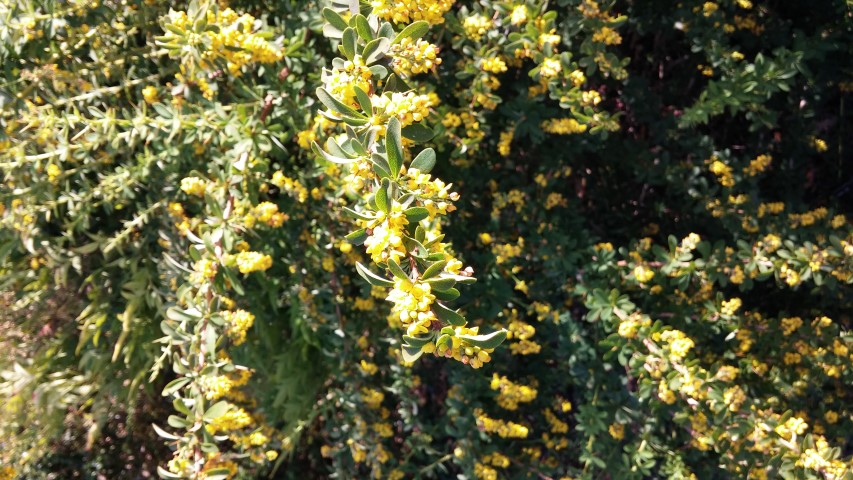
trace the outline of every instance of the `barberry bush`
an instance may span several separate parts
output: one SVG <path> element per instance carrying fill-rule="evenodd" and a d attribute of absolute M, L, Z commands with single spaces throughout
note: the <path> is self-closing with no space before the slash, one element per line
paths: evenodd
<path fill-rule="evenodd" d="M 853 251 L 850 93 L 853 89 L 853 21 L 845 2 L 542 0 L 338 0 L 318 1 L 8 0 L 0 4 L 0 172 L 0 302 L 0 478 L 354 478 L 567 479 L 714 478 L 853 479 Z"/>

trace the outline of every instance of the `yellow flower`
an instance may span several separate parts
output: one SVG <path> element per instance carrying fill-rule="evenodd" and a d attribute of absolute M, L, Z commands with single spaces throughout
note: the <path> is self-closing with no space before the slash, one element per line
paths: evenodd
<path fill-rule="evenodd" d="M 234 312 L 227 311 L 223 313 L 227 326 L 226 332 L 233 341 L 235 345 L 241 345 L 245 340 L 247 331 L 253 324 L 255 317 L 254 315 L 244 310 L 238 310 Z"/>
<path fill-rule="evenodd" d="M 562 66 L 558 58 L 545 58 L 540 66 L 540 75 L 545 78 L 553 78 L 557 76 L 562 70 Z"/>
<path fill-rule="evenodd" d="M 198 177 L 187 177 L 182 179 L 180 189 L 189 195 L 203 196 L 206 190 L 208 184 L 207 181 L 202 179 Z"/>
<path fill-rule="evenodd" d="M 608 428 L 610 435 L 616 440 L 622 440 L 624 437 L 624 425 L 617 423 L 613 423 Z"/>
<path fill-rule="evenodd" d="M 733 298 L 729 300 L 722 302 L 721 314 L 726 316 L 730 316 L 734 315 L 737 310 L 741 307 L 742 303 L 741 299 L 737 298 Z"/>
<path fill-rule="evenodd" d="M 765 171 L 770 165 L 772 161 L 772 156 L 764 154 L 766 155 L 760 155 L 758 156 L 750 162 L 749 166 L 743 169 L 744 173 L 750 176 L 755 176 Z"/>
<path fill-rule="evenodd" d="M 466 17 L 463 23 L 463 28 L 467 36 L 474 41 L 479 41 L 486 32 L 492 27 L 492 23 L 490 19 L 480 14 L 476 14 Z"/>
<path fill-rule="evenodd" d="M 506 157 L 511 153 L 511 143 L 513 139 L 514 135 L 514 129 L 511 129 L 501 133 L 499 138 L 498 145 L 498 151 L 501 156 Z"/>
<path fill-rule="evenodd" d="M 587 125 L 580 124 L 577 120 L 570 118 L 563 118 L 559 119 L 552 119 L 544 121 L 541 125 L 541 128 L 548 133 L 563 135 L 580 133 L 584 133 L 587 129 Z"/>
<path fill-rule="evenodd" d="M 158 101 L 158 92 L 156 87 L 150 85 L 143 88 L 142 93 L 144 101 L 149 104 L 152 104 Z"/>
<path fill-rule="evenodd" d="M 499 57 L 495 57 L 491 58 L 483 59 L 481 65 L 481 70 L 492 73 L 499 74 L 507 71 L 507 66 L 503 59 Z"/>
<path fill-rule="evenodd" d="M 246 274 L 256 271 L 262 271 L 266 270 L 272 266 L 272 260 L 270 256 L 258 252 L 248 251 L 239 253 L 235 256 L 237 267 L 241 273 Z"/>
<path fill-rule="evenodd" d="M 62 173 L 62 169 L 58 165 L 54 164 L 49 164 L 46 168 L 46 172 L 48 176 L 48 181 L 53 184 L 58 184 L 59 177 Z"/>
<path fill-rule="evenodd" d="M 594 42 L 603 43 L 606 45 L 618 45 L 622 43 L 622 38 L 614 29 L 605 26 L 599 30 L 594 33 L 592 39 Z"/>
<path fill-rule="evenodd" d="M 653 270 L 647 268 L 641 265 L 637 265 L 633 270 L 633 274 L 637 281 L 641 283 L 646 283 L 652 280 L 655 274 Z"/>
<path fill-rule="evenodd" d="M 511 12 L 510 21 L 511 25 L 519 25 L 526 22 L 528 19 L 528 14 L 526 5 L 516 5 Z"/>

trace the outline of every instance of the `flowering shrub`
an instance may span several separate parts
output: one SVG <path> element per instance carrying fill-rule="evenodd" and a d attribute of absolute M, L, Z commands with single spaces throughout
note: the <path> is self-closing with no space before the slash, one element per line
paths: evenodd
<path fill-rule="evenodd" d="M 572 0 L 212 2 L 14 0 L 0 6 L 0 166 L 0 275 L 3 287 L 0 435 L 0 478 L 155 475 L 165 478 L 666 478 L 851 479 L 853 250 L 849 161 L 850 34 L 843 2 L 766 4 L 742 0 L 678 3 Z"/>

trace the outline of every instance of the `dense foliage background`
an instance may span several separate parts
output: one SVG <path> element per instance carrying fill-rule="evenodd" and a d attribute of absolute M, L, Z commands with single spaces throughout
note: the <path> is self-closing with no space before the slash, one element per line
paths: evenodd
<path fill-rule="evenodd" d="M 165 2 L 160 0 L 5 0 L 0 3 L 0 162 L 4 183 L 0 188 L 0 343 L 0 479 L 25 478 L 467 478 L 471 479 L 656 478 L 853 478 L 853 287 L 853 177 L 850 100 L 853 83 L 853 13 L 845 1 L 460 1 L 442 0 Z M 369 162 L 335 163 L 334 154 L 357 157 L 356 128 L 379 131 L 379 150 L 389 162 L 388 119 L 403 123 L 404 178 L 413 177 L 411 160 L 428 146 L 437 153 L 431 186 L 459 193 L 409 221 L 438 236 L 446 275 L 468 276 L 460 264 L 472 267 L 477 283 L 435 293 L 483 331 L 508 331 L 508 340 L 484 356 L 456 340 L 452 354 L 403 358 L 401 334 L 400 300 L 357 275 L 356 261 L 391 280 L 395 271 L 371 250 L 378 230 L 349 214 L 382 210 L 380 171 Z"/>

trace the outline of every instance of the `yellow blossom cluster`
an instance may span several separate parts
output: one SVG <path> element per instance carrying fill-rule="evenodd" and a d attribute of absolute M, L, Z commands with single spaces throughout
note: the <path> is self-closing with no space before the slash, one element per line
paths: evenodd
<path fill-rule="evenodd" d="M 730 187 L 734 186 L 734 180 L 731 168 L 720 160 L 715 157 L 711 159 L 709 169 L 716 176 L 719 183 L 725 187 Z"/>
<path fill-rule="evenodd" d="M 226 332 L 233 341 L 235 345 L 241 345 L 245 340 L 247 331 L 253 324 L 255 318 L 253 314 L 244 310 L 238 310 L 233 312 L 229 311 L 222 312 L 222 314 L 225 319 L 227 326 Z"/>
<path fill-rule="evenodd" d="M 611 28 L 605 26 L 596 31 L 593 35 L 592 40 L 595 42 L 602 43 L 606 45 L 617 45 L 621 44 L 622 40 L 621 35 Z"/>
<path fill-rule="evenodd" d="M 170 11 L 167 21 L 171 28 L 166 33 L 173 36 L 178 32 L 183 32 L 181 43 L 185 43 L 186 47 L 177 53 L 182 54 L 188 49 L 199 49 L 199 68 L 209 71 L 216 70 L 221 63 L 231 75 L 240 76 L 245 66 L 251 63 L 272 63 L 283 59 L 283 53 L 281 49 L 267 41 L 263 36 L 256 33 L 256 19 L 248 14 L 239 14 L 228 7 L 222 10 L 212 9 L 207 12 L 207 24 L 217 28 L 208 28 L 200 32 L 195 31 L 194 22 L 185 11 Z M 213 98 L 213 91 L 209 85 L 207 76 L 197 71 L 194 56 L 182 66 L 178 79 L 184 79 L 184 75 L 188 74 L 187 79 L 196 83 L 207 99 Z"/>
<path fill-rule="evenodd" d="M 223 397 L 229 394 L 233 389 L 238 388 L 246 384 L 251 376 L 251 372 L 244 368 L 232 374 L 212 376 L 202 376 L 199 380 L 199 385 L 203 391 L 206 399 L 211 400 L 215 400 Z"/>
<path fill-rule="evenodd" d="M 788 318 L 782 318 L 781 321 L 782 332 L 784 336 L 789 336 L 797 330 L 803 325 L 803 320 L 799 317 L 792 317 Z"/>
<path fill-rule="evenodd" d="M 355 86 L 366 92 L 370 91 L 371 87 L 370 81 L 372 76 L 370 69 L 366 66 L 364 60 L 360 55 L 356 55 L 352 60 L 345 60 L 341 69 L 325 70 L 323 74 L 323 81 L 329 93 L 345 104 L 351 106 L 357 106 Z"/>
<path fill-rule="evenodd" d="M 612 438 L 616 440 L 620 440 L 624 439 L 624 424 L 618 423 L 613 423 L 608 427 L 608 431 Z"/>
<path fill-rule="evenodd" d="M 415 92 L 396 92 L 373 98 L 373 107 L 375 111 L 379 112 L 379 116 L 374 116 L 374 124 L 384 123 L 388 119 L 392 117 L 397 117 L 400 121 L 403 127 L 419 122 L 426 118 L 429 114 L 429 108 L 434 105 L 435 99 L 429 95 L 416 94 Z"/>
<path fill-rule="evenodd" d="M 142 89 L 143 100 L 147 103 L 150 104 L 157 102 L 158 98 L 158 92 L 157 88 L 151 85 L 148 85 Z"/>
<path fill-rule="evenodd" d="M 632 273 L 638 282 L 642 283 L 646 283 L 652 280 L 655 274 L 654 270 L 648 268 L 642 265 L 637 265 L 634 269 Z"/>
<path fill-rule="evenodd" d="M 496 74 L 499 74 L 507 71 L 508 67 L 504 60 L 498 56 L 493 57 L 482 59 L 481 65 L 481 69 L 484 71 Z"/>
<path fill-rule="evenodd" d="M 234 257 L 237 267 L 241 273 L 246 274 L 257 271 L 263 271 L 269 269 L 272 265 L 272 260 L 270 256 L 262 253 L 250 251 L 237 253 Z"/>
<path fill-rule="evenodd" d="M 734 298 L 722 302 L 720 313 L 723 315 L 730 316 L 734 315 L 741 306 L 742 302 L 740 298 Z"/>
<path fill-rule="evenodd" d="M 433 321 L 436 321 L 435 315 L 430 309 L 436 297 L 431 294 L 431 287 L 429 283 L 423 282 L 414 282 L 410 280 L 398 278 L 388 296 L 387 300 L 393 303 L 392 314 L 398 316 L 403 325 L 407 330 L 407 335 L 413 336 L 428 333 Z"/>
<path fill-rule="evenodd" d="M 498 152 L 501 156 L 506 157 L 510 155 L 511 151 L 511 145 L 514 135 L 514 128 L 500 133 L 497 148 L 498 148 Z"/>
<path fill-rule="evenodd" d="M 281 171 L 276 171 L 273 175 L 270 181 L 274 185 L 289 193 L 294 194 L 300 203 L 304 203 L 307 199 L 308 195 L 308 189 L 297 180 L 286 176 Z"/>
<path fill-rule="evenodd" d="M 556 416 L 556 415 L 549 407 L 542 411 L 546 421 L 549 425 L 550 431 L 557 434 L 563 434 L 568 433 L 569 429 L 569 425 Z M 563 409 L 564 413 L 567 410 Z"/>
<path fill-rule="evenodd" d="M 588 127 L 585 125 L 572 118 L 562 118 L 560 119 L 552 119 L 544 121 L 541 125 L 541 127 L 545 132 L 554 134 L 563 135 L 582 133 L 586 132 Z"/>
<path fill-rule="evenodd" d="M 249 413 L 242 408 L 229 404 L 228 410 L 222 415 L 211 420 L 205 427 L 208 432 L 215 435 L 219 432 L 225 432 L 242 429 L 251 425 L 255 422 Z"/>
<path fill-rule="evenodd" d="M 640 328 L 651 326 L 651 320 L 647 315 L 643 315 L 638 312 L 634 312 L 625 319 L 620 322 L 618 328 L 618 334 L 625 338 L 635 338 Z"/>
<path fill-rule="evenodd" d="M 510 16 L 510 23 L 515 26 L 520 25 L 524 23 L 528 20 L 528 10 L 526 5 L 521 4 L 513 7 Z"/>
<path fill-rule="evenodd" d="M 396 23 L 406 24 L 422 20 L 427 22 L 432 25 L 436 25 L 444 23 L 444 15 L 453 5 L 453 0 L 370 0 L 369 3 L 373 9 L 373 13 L 382 19 L 392 21 Z"/>
<path fill-rule="evenodd" d="M 494 372 L 490 385 L 491 389 L 499 391 L 498 395 L 496 399 L 498 405 L 507 410 L 517 410 L 519 403 L 528 403 L 536 399 L 537 393 L 536 388 L 529 386 L 518 384 L 511 381 L 505 376 L 500 376 Z"/>
<path fill-rule="evenodd" d="M 362 399 L 368 407 L 375 410 L 380 408 L 381 404 L 384 399 L 384 394 L 380 391 L 366 387 L 361 390 Z"/>
<path fill-rule="evenodd" d="M 392 66 L 395 72 L 403 76 L 408 77 L 430 71 L 436 66 L 441 64 L 441 60 L 438 56 L 438 50 L 436 46 L 428 42 L 421 39 L 414 41 L 410 38 L 406 37 L 399 43 L 391 47 L 390 54 L 393 58 L 392 62 Z"/>
<path fill-rule="evenodd" d="M 772 156 L 765 154 L 756 157 L 755 159 L 751 160 L 749 165 L 743 169 L 744 173 L 750 176 L 755 176 L 767 170 L 772 162 Z"/>
<path fill-rule="evenodd" d="M 541 345 L 529 339 L 535 335 L 535 327 L 521 320 L 513 313 L 507 326 L 508 332 L 507 338 L 514 341 L 508 346 L 514 355 L 527 355 L 536 354 L 541 351 Z"/>
<path fill-rule="evenodd" d="M 388 215 L 381 211 L 376 219 L 367 221 L 360 221 L 362 227 L 368 229 L 370 233 L 364 243 L 367 252 L 376 263 L 383 263 L 392 260 L 399 262 L 407 253 L 402 243 L 403 229 L 409 222 L 403 213 L 401 204 L 394 204 L 392 211 Z"/>
<path fill-rule="evenodd" d="M 474 413 L 477 423 L 479 429 L 486 433 L 493 433 L 503 438 L 527 438 L 530 430 L 525 426 L 514 422 L 491 418 L 480 409 L 475 409 Z"/>
<path fill-rule="evenodd" d="M 694 346 L 694 342 L 682 332 L 678 330 L 673 329 L 665 331 L 660 334 L 661 339 L 669 344 L 669 358 L 674 362 L 680 362 Z"/>
<path fill-rule="evenodd" d="M 542 62 L 540 66 L 539 74 L 544 78 L 548 79 L 556 77 L 562 70 L 562 65 L 559 58 L 545 58 Z"/>
<path fill-rule="evenodd" d="M 208 185 L 207 181 L 198 177 L 187 177 L 182 179 L 180 189 L 188 195 L 203 196 L 205 192 Z"/>
<path fill-rule="evenodd" d="M 279 212 L 279 208 L 276 204 L 266 201 L 268 202 L 262 202 L 254 207 L 253 213 L 257 220 L 272 227 L 280 227 L 287 218 L 286 214 Z"/>
<path fill-rule="evenodd" d="M 463 22 L 463 28 L 467 37 L 474 41 L 479 41 L 493 25 L 491 19 L 479 14 L 467 16 Z"/>
<path fill-rule="evenodd" d="M 213 279 L 215 277 L 217 270 L 217 264 L 209 259 L 201 259 L 196 262 L 194 266 L 194 272 L 198 277 L 198 281 L 209 280 Z"/>
<path fill-rule="evenodd" d="M 494 244 L 491 251 L 495 254 L 497 263 L 501 264 L 507 261 L 507 260 L 521 256 L 524 248 L 524 240 L 520 237 L 515 245 L 510 243 L 502 244 Z"/>

